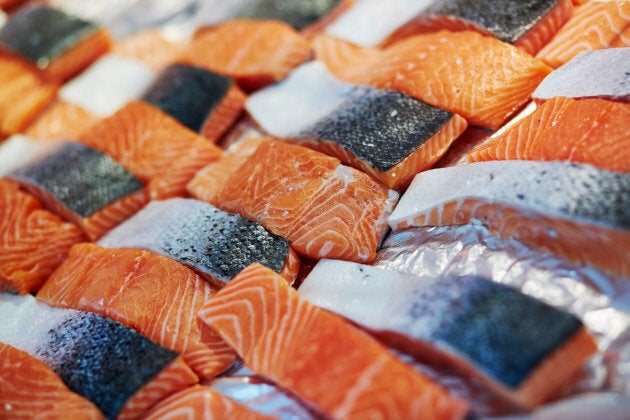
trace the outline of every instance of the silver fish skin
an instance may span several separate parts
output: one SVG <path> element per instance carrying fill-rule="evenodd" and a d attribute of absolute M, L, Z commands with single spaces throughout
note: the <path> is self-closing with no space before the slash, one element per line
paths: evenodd
<path fill-rule="evenodd" d="M 174 259 L 193 269 L 216 286 L 221 287 L 250 263 L 258 262 L 278 272 L 282 270 L 289 254 L 289 243 L 285 238 L 272 234 L 261 225 L 235 214 L 224 212 L 205 202 L 193 199 L 175 198 L 167 200 L 151 202 L 135 215 L 103 236 L 97 243 L 102 246 L 112 248 L 137 248 L 149 250 Z"/>

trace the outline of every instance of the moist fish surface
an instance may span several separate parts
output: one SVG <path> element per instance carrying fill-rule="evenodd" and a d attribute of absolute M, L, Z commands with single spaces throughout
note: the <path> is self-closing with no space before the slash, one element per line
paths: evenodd
<path fill-rule="evenodd" d="M 369 329 L 379 338 L 424 361 L 445 360 L 463 372 L 479 378 L 490 388 L 521 406 L 532 407 L 558 395 L 560 390 L 573 375 L 582 368 L 588 357 L 595 353 L 597 346 L 577 317 L 552 307 L 509 287 L 478 276 L 419 277 L 359 264 L 332 260 L 320 260 L 298 289 L 299 296 L 313 304 L 341 315 Z M 343 296 L 354 296 L 350 300 Z"/>
<path fill-rule="evenodd" d="M 174 198 L 163 201 L 153 201 L 126 222 L 100 239 L 98 243 L 103 246 L 117 248 L 138 248 L 147 249 L 174 259 L 194 269 L 206 278 L 220 287 L 229 281 L 244 268 L 253 262 L 258 262 L 284 275 L 291 281 L 296 277 L 298 260 L 291 249 L 287 240 L 268 231 L 260 224 L 242 217 L 237 214 L 228 213 L 200 200 L 179 198 Z"/>
<path fill-rule="evenodd" d="M 456 225 L 477 222 L 487 226 L 491 232 L 501 237 L 514 239 L 528 246 L 557 255 L 574 262 L 593 266 L 618 276 L 630 277 L 630 266 L 627 256 L 630 249 L 630 174 L 606 171 L 588 165 L 565 162 L 492 161 L 431 170 L 417 175 L 388 220 L 392 229 L 396 231 L 415 226 Z"/>
<path fill-rule="evenodd" d="M 323 63 L 315 61 L 302 66 L 296 70 L 284 81 L 255 93 L 247 100 L 246 107 L 252 117 L 270 134 L 338 158 L 345 164 L 358 168 L 380 180 L 390 188 L 398 189 L 407 185 L 415 174 L 432 166 L 468 125 L 464 119 L 452 113 L 429 105 L 399 92 L 349 84 L 338 80 L 328 73 Z"/>
<path fill-rule="evenodd" d="M 39 289 L 56 267 L 65 260 L 71 247 L 75 244 L 85 240 L 83 233 L 78 227 L 71 223 L 65 222 L 58 216 L 46 210 L 38 200 L 28 194 L 20 190 L 17 184 L 8 180 L 0 179 L 0 291 L 8 290 L 23 294 L 31 293 Z"/>
<path fill-rule="evenodd" d="M 48 279 L 37 295 L 37 299 L 52 306 L 68 308 L 98 313 L 130 327 L 163 346 L 179 353 L 186 362 L 201 379 L 210 378 L 223 372 L 236 361 L 236 354 L 216 333 L 197 321 L 196 312 L 204 302 L 215 293 L 210 285 L 191 270 L 171 259 L 151 252 L 135 249 L 110 249 L 84 242 L 72 248 L 67 258 Z M 171 302 L 166 309 L 163 302 Z"/>
<path fill-rule="evenodd" d="M 47 208 L 81 227 L 89 238 L 93 240 L 143 206 L 149 200 L 143 184 L 110 157 L 92 148 L 76 142 L 66 141 L 57 142 L 53 147 L 45 143 L 29 140 L 28 152 L 37 157 L 31 162 L 14 170 L 7 176 L 21 185 L 41 201 Z"/>
<path fill-rule="evenodd" d="M 468 156 L 468 160 L 473 162 L 478 161 L 515 159 L 544 161 L 555 160 L 562 160 L 589 164 L 605 170 L 625 172 L 630 172 L 630 151 L 627 146 L 630 135 L 630 104 L 596 98 L 575 100 L 567 97 L 554 97 L 535 109 L 532 113 L 474 149 Z"/>
<path fill-rule="evenodd" d="M 461 115 L 472 125 L 495 129 L 501 126 L 514 113 L 527 103 L 532 92 L 551 70 L 547 65 L 513 46 L 472 31 L 451 32 L 440 31 L 434 33 L 411 36 L 384 48 L 363 48 L 329 37 L 319 36 L 313 44 L 316 59 L 323 61 L 331 73 L 344 81 L 400 91 L 432 105 Z"/>
<path fill-rule="evenodd" d="M 0 295 L 0 312 L 3 322 L 0 328 L 0 342 L 8 344 L 26 352 L 42 361 L 56 373 L 70 389 L 90 400 L 109 418 L 138 415 L 164 397 L 197 382 L 198 378 L 181 360 L 176 353 L 158 345 L 128 327 L 94 313 L 50 307 L 31 296 L 15 296 L 4 293 Z"/>
<path fill-rule="evenodd" d="M 99 420 L 105 418 L 100 410 L 88 400 L 70 390 L 53 370 L 43 362 L 27 353 L 7 344 L 0 343 L 0 395 L 0 417 L 5 418 L 22 419 L 44 417 L 51 419 L 78 418 L 93 420 Z"/>
<path fill-rule="evenodd" d="M 250 369 L 291 391 L 324 416 L 349 419 L 375 415 L 384 418 L 464 418 L 468 411 L 468 404 L 454 397 L 390 353 L 386 348 L 336 315 L 312 305 L 299 297 L 296 291 L 274 272 L 258 264 L 252 264 L 223 289 L 198 312 L 201 320 L 211 326 L 237 350 Z"/>
<path fill-rule="evenodd" d="M 372 261 L 386 229 L 386 219 L 399 195 L 361 171 L 340 164 L 339 160 L 304 147 L 293 145 L 271 138 L 253 140 L 227 154 L 225 163 L 210 164 L 198 173 L 188 186 L 190 194 L 225 210 L 259 222 L 269 230 L 288 239 L 298 254 L 315 259 L 326 257 L 362 261 Z"/>

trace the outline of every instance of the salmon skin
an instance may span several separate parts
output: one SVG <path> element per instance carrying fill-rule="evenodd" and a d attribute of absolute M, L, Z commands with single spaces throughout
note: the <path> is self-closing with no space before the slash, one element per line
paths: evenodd
<path fill-rule="evenodd" d="M 373 175 L 391 189 L 400 189 L 406 187 L 416 173 L 429 168 L 436 162 L 468 124 L 464 119 L 450 112 L 434 107 L 400 92 L 352 85 L 339 81 L 329 74 L 322 63 L 316 61 L 302 66 L 296 70 L 284 81 L 255 93 L 247 100 L 246 107 L 250 114 L 268 133 L 339 158 L 343 163 Z M 443 130 L 449 134 L 439 134 Z"/>
<path fill-rule="evenodd" d="M 494 36 L 500 40 L 521 47 L 530 54 L 534 54 L 543 47 L 571 16 L 573 9 L 572 0 L 506 0 L 499 3 L 495 1 L 483 0 L 468 1 L 462 0 L 435 0 L 413 19 L 393 33 L 385 43 L 388 44 L 413 34 L 429 32 L 442 29 L 455 30 L 476 30 L 483 34 Z"/>
<path fill-rule="evenodd" d="M 630 1 L 589 1 L 575 9 L 573 16 L 535 56 L 555 68 L 562 65 L 581 52 L 616 47 L 630 47 Z"/>
<path fill-rule="evenodd" d="M 372 261 L 386 229 L 385 219 L 399 196 L 396 192 L 388 189 L 363 172 L 340 164 L 339 160 L 304 147 L 293 145 L 272 138 L 254 139 L 226 155 L 225 160 L 209 165 L 198 173 L 187 187 L 191 194 L 226 211 L 237 213 L 249 219 L 258 221 L 270 231 L 287 238 L 298 254 L 315 259 L 326 257 L 362 261 Z"/>
<path fill-rule="evenodd" d="M 197 419 L 221 419 L 234 418 L 246 420 L 248 419 L 255 420 L 259 419 L 264 420 L 269 420 L 277 418 L 275 417 L 267 416 L 249 409 L 244 405 L 240 404 L 232 399 L 227 397 L 210 387 L 200 385 L 196 385 L 171 396 L 162 401 L 149 411 L 144 418 L 146 420 L 157 420 L 167 418 L 177 413 L 177 418 L 194 420 Z"/>
<path fill-rule="evenodd" d="M 110 48 L 111 41 L 106 32 L 90 22 L 69 15 L 58 9 L 43 5 L 31 5 L 22 8 L 10 17 L 9 22 L 0 29 L 0 46 L 24 58 L 55 80 L 64 81 L 70 78 L 82 70 Z M 23 34 L 30 34 L 26 38 Z M 39 42 L 32 42 L 35 38 Z"/>
<path fill-rule="evenodd" d="M 210 378 L 226 370 L 236 361 L 236 354 L 215 332 L 198 322 L 195 312 L 215 293 L 210 285 L 191 270 L 171 259 L 148 251 L 133 249 L 107 249 L 94 244 L 84 243 L 73 246 L 68 257 L 49 278 L 37 294 L 37 299 L 52 306 L 95 312 L 135 329 L 150 339 L 181 354 L 182 358 L 201 379 Z M 168 310 L 163 310 L 163 302 L 172 302 Z"/>
<path fill-rule="evenodd" d="M 85 240 L 83 233 L 78 227 L 71 223 L 64 222 L 60 217 L 46 210 L 38 200 L 26 193 L 20 190 L 17 184 L 5 179 L 0 179 L 0 256 L 0 291 L 8 290 L 23 294 L 31 293 L 39 289 L 49 276 L 66 258 L 71 247 L 75 244 Z"/>
<path fill-rule="evenodd" d="M 237 89 L 232 79 L 209 71 L 199 67 L 180 64 L 173 64 L 162 71 L 155 82 L 140 99 L 155 106 L 168 114 L 193 131 L 201 133 L 206 122 L 214 112 L 220 112 L 219 108 L 225 97 L 232 88 Z M 225 124 L 225 131 L 240 116 L 240 109 L 236 108 Z M 223 132 L 219 132 L 213 140 L 217 141 Z"/>
<path fill-rule="evenodd" d="M 582 52 L 554 71 L 543 80 L 533 93 L 532 97 L 536 102 L 540 103 L 558 96 L 580 99 L 585 98 L 598 98 L 626 102 L 630 102 L 630 47 L 626 47 Z"/>
<path fill-rule="evenodd" d="M 383 418 L 463 418 L 470 409 L 466 403 L 448 394 L 440 387 L 392 355 L 387 349 L 363 332 L 356 329 L 338 316 L 315 306 L 300 298 L 295 290 L 274 272 L 258 264 L 252 264 L 199 310 L 200 319 L 214 329 L 237 350 L 249 368 L 294 393 L 318 412 L 327 417 L 350 419 L 371 416 Z"/>
<path fill-rule="evenodd" d="M 4 418 L 23 419 L 42 417 L 50 419 L 78 418 L 93 420 L 99 420 L 105 418 L 99 409 L 88 400 L 71 391 L 55 373 L 43 362 L 27 353 L 7 344 L 0 343 L 0 407 L 0 417 Z"/>
<path fill-rule="evenodd" d="M 39 159 L 12 172 L 8 176 L 40 199 L 47 207 L 67 220 L 71 221 L 83 228 L 87 235 L 94 239 L 129 215 L 131 211 L 136 211 L 149 199 L 144 192 L 144 185 L 108 156 L 94 149 L 77 142 L 60 142 L 46 154 Z M 112 218 L 101 214 L 129 199 L 129 204 L 122 207 L 126 208 Z M 33 149 L 44 147 L 32 141 Z"/>
<path fill-rule="evenodd" d="M 42 361 L 54 371 L 70 389 L 93 402 L 107 418 L 114 418 L 124 412 L 126 403 L 148 383 L 179 358 L 177 353 L 160 346 L 131 329 L 109 319 L 93 313 L 50 307 L 31 296 L 16 296 L 0 294 L 0 313 L 5 321 L 0 329 L 0 342 L 11 345 L 30 354 Z M 164 391 L 175 392 L 180 379 L 186 379 L 189 386 L 196 382 L 196 377 L 190 370 L 188 378 L 173 377 L 161 395 L 155 395 L 153 400 L 165 396 Z"/>
<path fill-rule="evenodd" d="M 492 38 L 470 31 L 453 32 L 441 31 L 433 33 L 411 36 L 384 48 L 361 48 L 345 42 L 328 37 L 320 36 L 313 43 L 315 58 L 324 62 L 332 74 L 345 81 L 356 84 L 367 84 L 375 87 L 397 90 L 429 104 L 461 115 L 472 125 L 495 129 L 504 124 L 509 117 L 527 103 L 533 91 L 552 69 L 539 60 L 513 46 Z"/>
<path fill-rule="evenodd" d="M 464 373 L 474 375 L 496 392 L 521 406 L 531 408 L 558 395 L 559 391 L 597 349 L 595 341 L 585 330 L 580 320 L 571 314 L 557 309 L 507 286 L 476 276 L 452 276 L 445 278 L 419 277 L 359 264 L 332 260 L 320 260 L 298 289 L 300 297 L 318 306 L 336 313 L 372 331 L 376 336 L 424 361 L 444 360 Z M 350 294 L 357 299 L 345 299 Z"/>
<path fill-rule="evenodd" d="M 606 171 L 588 165 L 565 162 L 492 161 L 431 170 L 417 175 L 388 220 L 392 229 L 396 231 L 415 226 L 457 225 L 476 221 L 487 226 L 492 233 L 506 239 L 514 239 L 532 248 L 551 253 L 577 263 L 591 265 L 621 277 L 630 277 L 630 265 L 627 257 L 630 251 L 630 174 Z"/>
<path fill-rule="evenodd" d="M 480 161 L 504 159 L 545 160 L 564 160 L 590 164 L 599 168 L 614 171 L 630 172 L 630 150 L 626 147 L 628 138 L 628 123 L 630 116 L 630 104 L 594 98 L 575 100 L 564 97 L 554 97 L 536 109 L 529 115 L 477 147 L 468 156 L 469 161 Z"/>
<path fill-rule="evenodd" d="M 101 246 L 117 248 L 126 247 L 147 249 L 172 258 L 194 269 L 217 286 L 221 287 L 252 262 L 259 262 L 278 272 L 289 276 L 292 281 L 297 273 L 297 267 L 293 266 L 298 259 L 293 256 L 287 240 L 266 230 L 262 225 L 235 214 L 224 212 L 207 203 L 195 199 L 175 198 L 163 201 L 154 201 L 117 228 L 112 230 L 98 241 Z"/>

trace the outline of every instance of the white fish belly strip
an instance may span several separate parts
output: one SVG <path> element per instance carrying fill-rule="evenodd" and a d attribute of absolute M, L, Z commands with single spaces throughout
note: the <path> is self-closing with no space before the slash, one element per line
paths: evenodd
<path fill-rule="evenodd" d="M 16 170 L 35 162 L 55 151 L 59 147 L 63 145 L 63 142 L 49 141 L 38 141 L 26 136 L 20 135 L 13 135 L 0 145 L 0 176 L 5 176 Z"/>

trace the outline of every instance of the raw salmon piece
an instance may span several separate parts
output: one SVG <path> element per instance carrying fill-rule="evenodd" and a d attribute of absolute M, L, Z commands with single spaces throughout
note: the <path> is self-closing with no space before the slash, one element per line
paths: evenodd
<path fill-rule="evenodd" d="M 98 313 L 130 327 L 152 340 L 179 353 L 183 359 L 200 378 L 210 378 L 224 371 L 236 361 L 236 354 L 215 332 L 198 322 L 195 311 L 214 293 L 209 284 L 189 269 L 171 259 L 150 252 L 133 249 L 109 249 L 86 243 L 74 246 L 65 262 L 56 270 L 37 294 L 37 299 L 50 305 Z M 163 302 L 172 302 L 166 308 Z"/>
<path fill-rule="evenodd" d="M 71 247 L 75 244 L 86 239 L 80 229 L 73 224 L 65 222 L 55 215 L 44 209 L 40 202 L 28 194 L 20 191 L 18 185 L 5 179 L 0 179 L 0 251 L 0 291 L 9 290 L 22 294 L 30 293 L 39 289 L 55 268 L 65 260 Z"/>
<path fill-rule="evenodd" d="M 48 209 L 81 227 L 89 239 L 94 240 L 141 208 L 149 199 L 149 195 L 144 185 L 108 156 L 96 150 L 76 142 L 57 142 L 53 144 L 24 139 L 24 153 L 32 156 L 32 161 L 10 172 L 7 177 L 15 181 L 41 201 Z"/>
<path fill-rule="evenodd" d="M 154 71 L 158 73 L 168 66 L 176 62 L 178 58 L 188 47 L 187 43 L 171 39 L 166 36 L 163 30 L 157 29 L 146 29 L 123 38 L 116 41 L 112 48 L 112 53 L 123 57 L 135 59 L 146 65 Z"/>
<path fill-rule="evenodd" d="M 455 31 L 473 30 L 485 35 L 493 36 L 505 42 L 513 44 L 531 55 L 536 54 L 571 17 L 573 10 L 573 4 L 571 0 L 539 0 L 524 2 L 520 0 L 502 1 L 500 5 L 493 1 L 480 1 L 470 2 L 459 0 L 448 0 L 444 1 L 431 1 L 429 6 L 396 31 L 384 43 L 390 44 L 416 34 L 438 31 L 444 29 Z"/>
<path fill-rule="evenodd" d="M 163 201 L 153 201 L 127 221 L 100 239 L 99 245 L 116 248 L 137 248 L 146 249 L 176 260 L 193 269 L 217 287 L 221 287 L 252 262 L 259 262 L 279 273 L 291 283 L 295 280 L 299 267 L 299 259 L 289 245 L 287 240 L 266 230 L 261 224 L 232 213 L 225 212 L 203 201 L 193 199 L 174 198 Z"/>
<path fill-rule="evenodd" d="M 61 100 L 57 100 L 48 106 L 24 131 L 25 135 L 36 139 L 45 140 L 55 140 L 79 138 L 81 134 L 99 120 L 98 118 L 81 107 L 65 102 Z"/>
<path fill-rule="evenodd" d="M 141 99 L 146 102 L 159 108 L 193 131 L 200 133 L 215 144 L 241 114 L 247 96 L 237 87 L 232 79 L 212 72 L 199 67 L 180 64 L 176 64 L 168 67 L 161 72 L 157 79 L 148 89 Z"/>
<path fill-rule="evenodd" d="M 237 213 L 249 219 L 258 221 L 272 232 L 287 238 L 298 254 L 315 259 L 327 257 L 360 261 L 373 260 L 386 228 L 385 220 L 398 195 L 362 172 L 340 164 L 339 160 L 306 148 L 270 138 L 262 142 L 240 167 L 231 167 L 230 176 L 217 194 L 215 189 L 217 182 L 209 182 L 210 194 L 205 193 L 205 183 L 200 182 L 199 178 L 211 179 L 215 167 L 211 165 L 198 173 L 189 186 L 190 193 L 196 197 L 215 196 L 212 204 L 227 211 Z M 226 179 L 224 174 L 217 174 L 220 180 Z"/>
<path fill-rule="evenodd" d="M 96 406 L 83 397 L 71 391 L 55 373 L 43 362 L 27 353 L 7 344 L 0 343 L 0 418 L 25 419 L 41 418 L 54 419 L 80 419 L 100 420 L 105 418 Z"/>
<path fill-rule="evenodd" d="M 201 320 L 211 326 L 236 350 L 251 369 L 297 395 L 326 416 L 343 419 L 374 417 L 391 418 L 463 418 L 469 409 L 467 404 L 449 395 L 441 388 L 395 357 L 371 337 L 349 325 L 341 318 L 300 299 L 296 292 L 281 277 L 259 264 L 253 264 L 242 272 L 199 311 Z"/>
<path fill-rule="evenodd" d="M 198 378 L 176 353 L 157 344 L 131 329 L 110 319 L 97 314 L 69 309 L 55 308 L 40 302 L 30 295 L 17 296 L 0 293 L 0 316 L 3 322 L 0 328 L 0 342 L 11 345 L 39 359 L 55 372 L 70 389 L 94 403 L 107 418 L 136 418 L 160 400 L 198 382 Z"/>
<path fill-rule="evenodd" d="M 268 420 L 276 418 L 260 414 L 233 400 L 223 395 L 217 391 L 207 386 L 196 385 L 164 399 L 142 417 L 146 420 L 154 420 L 172 418 L 196 420 L 201 419 L 222 419 L 235 418 L 235 419 Z"/>
<path fill-rule="evenodd" d="M 400 92 L 352 85 L 339 81 L 329 74 L 322 62 L 314 61 L 297 69 L 284 81 L 255 93 L 247 100 L 246 107 L 252 117 L 270 134 L 313 149 L 337 158 L 343 163 L 361 170 L 373 176 L 388 187 L 397 190 L 404 189 L 416 173 L 430 168 L 466 128 L 467 122 L 462 118 L 450 112 L 436 108 Z"/>
<path fill-rule="evenodd" d="M 276 21 L 263 21 L 235 20 L 201 31 L 196 37 L 180 60 L 185 63 L 195 65 L 232 78 L 246 91 L 252 91 L 286 77 L 292 69 L 308 59 L 311 51 L 310 42 L 287 24 Z"/>
<path fill-rule="evenodd" d="M 469 160 L 476 161 L 517 159 L 528 160 L 565 160 L 590 164 L 611 171 L 630 171 L 630 152 L 626 146 L 628 139 L 628 122 L 630 118 L 630 104 L 599 99 L 585 99 L 577 100 L 561 97 L 556 97 L 546 102 L 532 113 L 501 134 L 481 145 L 470 153 Z"/>
<path fill-rule="evenodd" d="M 416 176 L 388 220 L 392 229 L 396 231 L 414 226 L 432 226 L 465 224 L 473 221 L 485 225 L 492 233 L 505 239 L 514 239 L 534 249 L 557 255 L 570 261 L 595 267 L 621 277 L 630 277 L 630 213 L 630 174 L 600 170 L 589 165 L 560 162 L 538 162 L 509 160 L 477 163 L 425 171 Z"/>
<path fill-rule="evenodd" d="M 60 10 L 44 5 L 33 4 L 22 8 L 11 16 L 7 24 L 0 29 L 0 47 L 12 52 L 25 59 L 39 69 L 49 78 L 54 81 L 63 82 L 77 74 L 110 49 L 112 41 L 108 32 L 90 22 L 71 16 Z M 39 42 L 32 42 L 35 38 Z"/>
<path fill-rule="evenodd" d="M 362 48 L 328 37 L 319 37 L 314 41 L 315 57 L 322 60 L 333 74 L 343 80 L 357 84 L 368 84 L 376 87 L 398 90 L 434 106 L 459 114 L 471 124 L 494 129 L 502 125 L 506 119 L 525 104 L 529 99 L 531 93 L 552 69 L 513 46 L 492 38 L 468 31 L 456 32 L 441 31 L 434 33 L 409 37 L 384 49 Z"/>
<path fill-rule="evenodd" d="M 109 155 L 146 184 L 153 200 L 183 195 L 186 184 L 198 170 L 221 156 L 221 150 L 209 141 L 187 129 L 165 113 L 151 105 L 138 101 L 132 101 L 114 115 L 95 124 L 80 137 L 80 141 Z"/>
<path fill-rule="evenodd" d="M 546 77 L 533 93 L 532 97 L 536 102 L 540 103 L 557 96 L 568 97 L 575 99 L 590 98 L 597 98 L 627 102 L 630 102 L 630 47 L 624 48 L 610 48 L 601 50 L 587 51 L 580 53 Z"/>
<path fill-rule="evenodd" d="M 556 34 L 547 45 L 538 52 L 536 57 L 553 67 L 558 67 L 567 62 L 581 52 L 608 48 L 612 46 L 630 46 L 630 37 L 621 37 L 622 33 L 630 28 L 630 1 L 590 1 L 576 9 L 572 17 Z M 623 45 L 618 44 L 624 39 Z"/>
<path fill-rule="evenodd" d="M 324 309 L 332 311 L 366 328 L 379 339 L 424 362 L 442 361 L 479 380 L 495 392 L 523 407 L 532 408 L 559 395 L 561 389 L 583 368 L 585 363 L 597 350 L 596 343 L 576 316 L 553 307 L 507 286 L 484 278 L 470 275 L 437 277 L 427 276 L 419 277 L 360 264 L 331 260 L 320 260 L 298 289 L 300 297 Z"/>
<path fill-rule="evenodd" d="M 54 100 L 58 88 L 57 84 L 46 82 L 39 72 L 27 63 L 17 58 L 8 55 L 0 51 L 0 86 L 2 86 L 2 93 L 0 97 L 0 135 L 8 135 L 19 132 L 23 129 L 50 103 Z"/>

